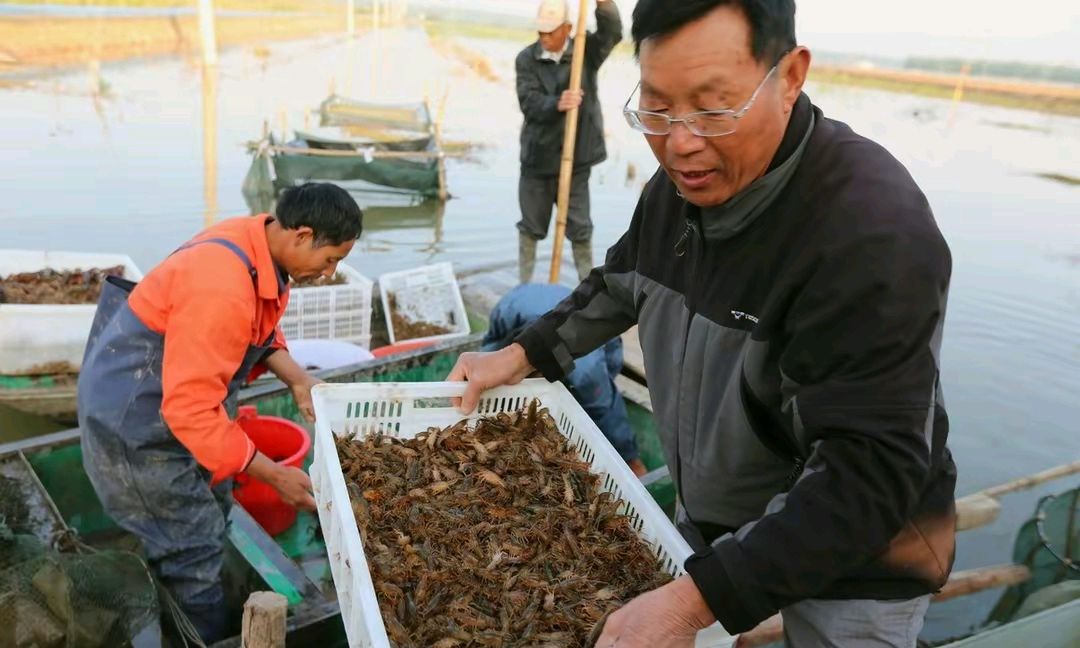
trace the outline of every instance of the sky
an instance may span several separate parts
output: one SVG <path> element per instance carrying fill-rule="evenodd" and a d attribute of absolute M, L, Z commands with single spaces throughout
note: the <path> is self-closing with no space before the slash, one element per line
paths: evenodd
<path fill-rule="evenodd" d="M 797 37 L 801 43 L 822 51 L 871 54 L 891 58 L 903 58 L 910 55 L 970 57 L 980 59 L 1011 60 L 1080 66 L 1080 0 L 1030 0 L 1025 3 L 1009 3 L 990 0 L 905 0 L 901 2 L 885 2 L 878 0 L 797 0 Z M 535 11 L 539 0 L 413 0 L 414 5 L 428 4 L 528 16 Z M 616 0 L 628 24 L 635 0 Z"/>

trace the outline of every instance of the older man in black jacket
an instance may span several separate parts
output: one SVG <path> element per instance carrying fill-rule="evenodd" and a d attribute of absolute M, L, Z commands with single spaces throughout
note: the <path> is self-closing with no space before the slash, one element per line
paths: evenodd
<path fill-rule="evenodd" d="M 645 188 L 627 231 L 572 296 L 528 327 L 508 347 L 490 354 L 463 354 L 450 378 L 470 380 L 461 408 L 471 412 L 483 388 L 520 381 L 535 369 L 554 381 L 573 369 L 573 361 L 636 324 L 662 444 L 679 496 L 676 524 L 695 553 L 684 562 L 686 575 L 635 599 L 608 617 L 596 647 L 690 648 L 698 630 L 718 620 L 731 634 L 745 632 L 780 610 L 787 646 L 797 648 L 915 648 L 930 598 L 948 579 L 955 551 L 955 465 L 947 444 L 949 426 L 940 383 L 939 358 L 952 262 L 926 197 L 904 167 L 885 149 L 824 114 L 802 91 L 812 56 L 795 41 L 795 0 L 637 0 L 632 31 L 642 72 L 623 109 L 629 125 L 643 133 L 660 166 Z"/>
<path fill-rule="evenodd" d="M 516 59 L 517 94 L 524 119 L 521 135 L 519 198 L 522 217 L 517 226 L 519 230 L 519 270 L 522 283 L 530 282 L 534 271 L 537 242 L 546 237 L 556 199 L 566 111 L 580 107 L 578 122 L 567 229 L 579 278 L 583 279 L 593 267 L 591 245 L 592 224 L 589 213 L 588 183 L 591 167 L 606 158 L 601 108 L 597 96 L 597 72 L 622 37 L 622 26 L 618 9 L 613 0 L 596 0 L 597 32 L 586 35 L 581 91 L 569 91 L 573 44 L 566 0 L 542 0 L 537 16 L 538 40 L 521 51 Z"/>

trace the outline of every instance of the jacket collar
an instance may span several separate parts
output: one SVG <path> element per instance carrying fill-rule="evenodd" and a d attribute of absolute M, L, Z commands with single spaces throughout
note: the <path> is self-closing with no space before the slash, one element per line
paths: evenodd
<path fill-rule="evenodd" d="M 700 209 L 702 230 L 707 239 L 725 239 L 735 236 L 747 227 L 772 204 L 794 174 L 798 166 L 814 128 L 813 108 L 808 97 L 803 93 L 797 101 L 780 145 L 765 174 L 721 205 Z"/>

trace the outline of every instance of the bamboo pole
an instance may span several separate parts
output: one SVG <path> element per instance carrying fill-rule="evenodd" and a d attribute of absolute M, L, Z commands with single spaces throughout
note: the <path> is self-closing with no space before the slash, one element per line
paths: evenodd
<path fill-rule="evenodd" d="M 564 138 L 558 190 L 556 226 L 554 235 L 553 250 L 549 278 L 551 284 L 559 283 L 563 243 L 568 213 L 574 154 L 579 113 L 579 109 L 575 108 L 567 112 L 565 120 Z M 570 90 L 577 91 L 581 90 L 581 81 L 585 52 L 587 13 L 588 0 L 580 0 L 577 26 L 574 41 L 573 59 L 571 69 Z"/>
<path fill-rule="evenodd" d="M 1004 495 L 1032 488 L 1050 481 L 1080 473 L 1080 460 L 1071 462 L 991 487 L 956 500 L 957 520 L 957 531 L 966 530 L 987 525 L 996 520 L 1002 508 L 997 499 Z"/>
<path fill-rule="evenodd" d="M 346 5 L 347 17 L 346 24 L 348 37 L 351 38 L 355 36 L 355 0 L 347 0 Z"/>

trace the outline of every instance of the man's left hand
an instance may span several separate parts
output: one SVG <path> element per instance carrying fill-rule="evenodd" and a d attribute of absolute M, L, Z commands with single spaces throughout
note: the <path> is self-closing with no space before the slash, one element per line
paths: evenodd
<path fill-rule="evenodd" d="M 309 375 L 306 378 L 290 386 L 290 388 L 298 408 L 305 420 L 309 423 L 315 423 L 315 416 L 312 399 L 311 392 L 312 387 L 324 381 Z"/>
<path fill-rule="evenodd" d="M 689 648 L 693 646 L 697 632 L 711 625 L 715 619 L 691 578 L 685 575 L 661 587 L 639 596 L 608 617 L 601 635 L 596 644 L 596 648 Z"/>

